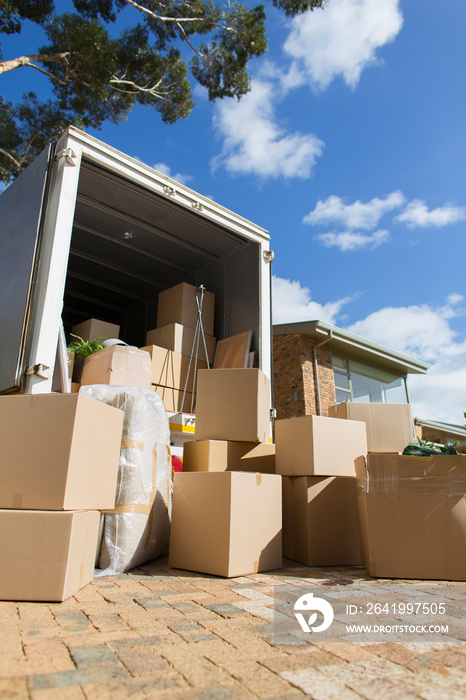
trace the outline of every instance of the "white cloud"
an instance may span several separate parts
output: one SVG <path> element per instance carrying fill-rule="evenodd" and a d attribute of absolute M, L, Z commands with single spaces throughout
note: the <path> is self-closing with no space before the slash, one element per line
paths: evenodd
<path fill-rule="evenodd" d="M 402 213 L 395 218 L 396 222 L 405 223 L 409 228 L 422 227 L 435 227 L 440 228 L 466 219 L 466 208 L 455 206 L 450 204 L 430 210 L 428 208 L 423 200 L 417 199 L 410 202 Z"/>
<path fill-rule="evenodd" d="M 278 324 L 305 321 L 319 320 L 334 324 L 340 313 L 341 307 L 353 300 L 349 296 L 323 305 L 312 300 L 309 288 L 301 286 L 300 282 L 273 276 L 272 284 L 273 314 L 273 323 Z"/>
<path fill-rule="evenodd" d="M 365 249 L 373 249 L 379 246 L 388 240 L 390 233 L 386 230 L 378 230 L 370 234 L 365 234 L 357 232 L 349 231 L 337 233 L 333 232 L 318 234 L 315 238 L 321 242 L 326 247 L 336 247 L 342 252 L 355 251 Z"/>
<path fill-rule="evenodd" d="M 394 40 L 402 27 L 403 19 L 398 0 L 330 0 L 324 9 L 318 9 L 295 18 L 291 22 L 291 32 L 284 46 L 285 50 L 297 63 L 301 71 L 306 74 L 307 79 L 314 88 L 324 89 L 338 76 L 342 76 L 349 86 L 356 87 L 362 71 L 367 66 L 376 62 L 376 52 L 378 48 Z"/>
<path fill-rule="evenodd" d="M 213 169 L 223 165 L 231 174 L 254 174 L 264 178 L 292 177 L 305 178 L 310 177 L 317 158 L 322 155 L 324 143 L 312 133 L 304 134 L 300 132 L 288 133 L 277 121 L 274 108 L 274 101 L 280 98 L 271 82 L 255 80 L 252 84 L 252 90 L 239 101 L 235 99 L 225 99 L 215 105 L 214 126 L 224 141 L 223 152 L 212 161 Z"/>
<path fill-rule="evenodd" d="M 466 408 L 466 400 L 464 390 L 466 383 L 466 340 L 462 339 L 450 326 L 449 319 L 455 316 L 464 315 L 463 297 L 456 293 L 449 296 L 445 305 L 437 309 L 427 304 L 404 307 L 388 307 L 371 314 L 366 318 L 349 326 L 347 330 L 403 353 L 432 364 L 426 375 L 409 375 L 408 383 L 414 415 L 420 418 L 462 424 L 463 412 Z"/>
<path fill-rule="evenodd" d="M 172 173 L 170 166 L 162 162 L 157 162 L 152 167 L 156 170 L 165 175 L 173 179 L 182 184 L 186 184 L 193 179 L 191 175 L 184 175 L 180 173 Z"/>
<path fill-rule="evenodd" d="M 383 198 L 376 197 L 368 202 L 362 202 L 358 200 L 351 204 L 345 204 L 341 198 L 335 195 L 331 195 L 325 200 L 319 200 L 314 210 L 304 217 L 303 222 L 313 225 L 325 223 L 341 224 L 351 229 L 364 229 L 369 230 L 376 227 L 381 217 L 386 213 L 401 206 L 405 200 L 404 195 L 397 190 Z"/>

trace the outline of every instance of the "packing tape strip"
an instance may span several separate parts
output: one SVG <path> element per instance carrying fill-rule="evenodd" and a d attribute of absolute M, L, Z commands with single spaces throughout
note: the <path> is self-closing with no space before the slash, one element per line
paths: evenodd
<path fill-rule="evenodd" d="M 139 451 L 144 451 L 144 443 L 141 441 L 136 440 L 132 439 L 122 439 L 121 442 L 121 449 L 129 448 L 133 448 L 141 450 Z"/>
<path fill-rule="evenodd" d="M 256 473 L 256 485 L 261 485 L 262 481 L 262 477 L 260 473 Z"/>
<path fill-rule="evenodd" d="M 114 509 L 100 511 L 105 514 L 117 514 L 136 513 L 146 515 L 150 515 L 150 513 L 152 506 L 148 505 L 140 504 L 117 504 Z"/>

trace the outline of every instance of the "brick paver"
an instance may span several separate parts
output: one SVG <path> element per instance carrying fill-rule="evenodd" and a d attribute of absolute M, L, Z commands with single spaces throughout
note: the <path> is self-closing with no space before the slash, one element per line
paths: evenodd
<path fill-rule="evenodd" d="M 310 568 L 285 561 L 280 571 L 244 576 L 230 580 L 170 569 L 164 557 L 125 575 L 98 578 L 62 604 L 0 602 L 0 697 L 33 700 L 116 700 L 128 698 L 158 700 L 240 700 L 254 698 L 291 700 L 308 697 L 318 700 L 389 700 L 396 697 L 417 700 L 459 700 L 466 697 L 466 636 L 465 583 L 373 580 L 359 568 Z M 326 635 L 302 631 L 294 614 L 294 603 L 302 594 L 310 592 L 332 603 L 335 618 Z M 427 636 L 359 635 L 346 633 L 349 609 L 354 623 L 429 625 L 443 623 L 449 629 Z M 421 604 L 406 617 L 398 604 Z M 376 601 L 383 608 L 368 614 L 368 603 Z M 437 614 L 437 603 L 442 603 L 444 613 Z M 422 610 L 423 603 L 432 607 Z"/>

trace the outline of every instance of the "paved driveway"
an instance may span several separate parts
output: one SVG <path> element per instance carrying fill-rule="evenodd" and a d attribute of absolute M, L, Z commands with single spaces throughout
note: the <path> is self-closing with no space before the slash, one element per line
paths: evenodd
<path fill-rule="evenodd" d="M 168 568 L 167 559 L 162 558 L 122 576 L 98 577 L 71 598 L 61 604 L 0 602 L 0 698 L 116 700 L 122 698 L 235 700 L 241 698 L 276 698 L 355 699 L 415 698 L 457 700 L 466 698 L 466 635 L 465 584 L 448 582 L 413 582 L 371 579 L 360 568 L 314 569 L 284 560 L 284 569 L 227 580 Z M 312 612 L 293 608 L 299 599 L 311 593 Z M 327 630 L 313 632 L 331 608 Z M 296 616 L 302 613 L 302 626 Z"/>

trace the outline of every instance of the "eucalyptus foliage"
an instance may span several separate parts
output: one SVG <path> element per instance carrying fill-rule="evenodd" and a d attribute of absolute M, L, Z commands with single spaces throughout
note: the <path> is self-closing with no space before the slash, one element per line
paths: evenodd
<path fill-rule="evenodd" d="M 211 0 L 73 0 L 75 13 L 59 13 L 53 0 L 0 0 L 0 34 L 20 34 L 26 21 L 41 25 L 47 41 L 37 52 L 13 57 L 0 56 L 0 74 L 19 69 L 30 71 L 32 88 L 40 72 L 51 82 L 52 98 L 42 102 L 34 91 L 28 92 L 19 104 L 14 104 L 0 97 L 0 179 L 7 181 L 16 176 L 46 144 L 71 123 L 83 128 L 90 127 L 99 128 L 106 120 L 117 123 L 126 118 L 136 104 L 148 106 L 159 112 L 162 121 L 169 124 L 188 117 L 194 105 L 190 81 L 191 76 L 207 89 L 210 100 L 226 97 L 240 98 L 250 90 L 248 64 L 251 59 L 262 55 L 267 49 L 265 6 L 249 8 L 233 1 L 224 6 Z M 271 4 L 290 17 L 324 5 L 326 0 L 270 0 Z M 118 33 L 115 23 L 124 9 L 126 28 Z"/>

